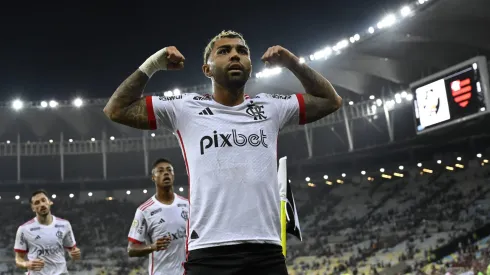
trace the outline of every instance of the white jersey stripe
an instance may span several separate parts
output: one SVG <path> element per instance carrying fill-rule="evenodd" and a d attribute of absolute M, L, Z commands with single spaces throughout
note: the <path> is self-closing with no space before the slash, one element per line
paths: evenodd
<path fill-rule="evenodd" d="M 187 235 L 185 244 L 186 260 L 187 262 L 189 250 L 188 249 L 189 237 L 190 239 L 191 232 L 189 232 L 190 228 L 191 212 L 191 202 L 190 204 L 191 198 L 190 199 L 191 190 L 191 186 L 190 177 L 189 166 L 188 164 L 186 151 L 180 131 L 177 130 L 177 132 L 182 149 L 184 159 L 188 177 L 188 193 L 189 211 L 187 223 L 186 228 Z"/>

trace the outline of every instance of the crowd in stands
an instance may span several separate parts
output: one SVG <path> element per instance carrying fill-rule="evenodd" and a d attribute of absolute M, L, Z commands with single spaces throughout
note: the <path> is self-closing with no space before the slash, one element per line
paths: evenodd
<path fill-rule="evenodd" d="M 320 274 L 459 274 L 469 271 L 486 273 L 490 258 L 488 247 L 490 237 L 476 235 L 472 232 L 489 224 L 490 194 L 489 168 L 473 165 L 457 171 L 439 170 L 429 174 L 416 172 L 401 178 L 381 181 L 337 184 L 321 192 L 315 192 L 314 188 L 298 189 L 297 204 L 303 232 L 303 243 L 291 237 L 288 241 L 288 255 L 287 260 L 289 273 L 293 275 Z M 118 274 L 147 274 L 147 258 L 129 259 L 126 253 L 127 235 L 137 204 L 124 200 L 96 201 L 80 204 L 75 200 L 60 200 L 53 207 L 53 214 L 68 220 L 72 223 L 78 244 L 82 251 L 82 261 L 68 264 L 71 274 L 99 275 Z M 0 275 L 25 274 L 14 266 L 13 247 L 17 227 L 32 217 L 33 213 L 28 204 L 7 205 L 2 203 L 4 211 L 0 212 L 2 234 L 0 236 Z M 465 239 L 448 256 L 436 258 L 436 251 L 460 237 L 473 236 Z"/>

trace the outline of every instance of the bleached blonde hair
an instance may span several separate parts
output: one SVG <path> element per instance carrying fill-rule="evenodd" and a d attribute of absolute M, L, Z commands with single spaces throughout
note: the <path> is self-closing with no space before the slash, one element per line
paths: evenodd
<path fill-rule="evenodd" d="M 211 54 L 211 52 L 213 48 L 216 41 L 223 38 L 238 38 L 243 41 L 244 45 L 248 47 L 248 46 L 245 40 L 241 34 L 232 30 L 228 30 L 228 31 L 223 30 L 217 35 L 213 38 L 211 40 L 206 47 L 204 53 L 204 64 L 206 64 Z"/>

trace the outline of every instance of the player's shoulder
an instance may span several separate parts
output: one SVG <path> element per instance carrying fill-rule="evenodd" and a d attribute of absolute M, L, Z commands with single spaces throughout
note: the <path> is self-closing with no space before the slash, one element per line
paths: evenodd
<path fill-rule="evenodd" d="M 253 99 L 261 101 L 266 101 L 283 100 L 287 100 L 294 99 L 296 96 L 296 94 L 287 94 L 289 95 L 284 94 L 280 94 L 262 93 L 258 93 Z"/>
<path fill-rule="evenodd" d="M 155 201 L 153 200 L 153 196 L 151 197 L 143 203 L 138 206 L 137 211 L 144 212 L 150 209 L 155 206 Z"/>
<path fill-rule="evenodd" d="M 197 93 L 184 93 L 179 95 L 165 96 L 166 95 L 160 96 L 155 96 L 156 99 L 162 101 L 185 101 L 202 100 L 206 100 L 208 97 L 201 95 Z M 210 101 L 210 96 L 209 99 Z"/>
<path fill-rule="evenodd" d="M 71 224 L 70 223 L 67 219 L 60 218 L 62 217 L 55 216 L 55 228 L 63 228 Z"/>
<path fill-rule="evenodd" d="M 190 204 L 189 203 L 189 202 L 188 198 L 186 198 L 177 194 L 174 193 L 175 197 L 176 200 L 180 203 Z"/>
<path fill-rule="evenodd" d="M 19 229 L 27 228 L 31 227 L 36 224 L 36 222 L 35 218 L 33 218 L 31 219 L 19 226 Z"/>

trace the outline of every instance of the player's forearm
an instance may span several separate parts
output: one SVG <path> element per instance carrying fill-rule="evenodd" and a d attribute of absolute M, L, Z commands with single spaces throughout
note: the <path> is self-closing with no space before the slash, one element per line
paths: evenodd
<path fill-rule="evenodd" d="M 292 63 L 289 69 L 299 80 L 304 88 L 306 93 L 312 95 L 316 97 L 327 99 L 329 103 L 335 107 L 340 108 L 342 100 L 340 96 L 336 92 L 334 88 L 330 82 L 320 74 L 314 70 L 304 63 L 302 65 L 299 61 Z"/>
<path fill-rule="evenodd" d="M 125 114 L 125 109 L 129 107 L 134 103 L 141 98 L 144 89 L 149 79 L 149 77 L 139 69 L 138 69 L 121 83 L 109 100 L 104 109 L 104 113 L 112 120 L 117 120 Z"/>
<path fill-rule="evenodd" d="M 16 267 L 23 269 L 27 269 L 27 265 L 28 261 L 26 261 L 26 260 L 22 258 L 16 257 L 15 261 Z"/>
<path fill-rule="evenodd" d="M 132 245 L 128 247 L 128 256 L 131 257 L 143 257 L 148 255 L 155 251 L 155 249 L 153 245 L 145 244 L 132 244 Z"/>

